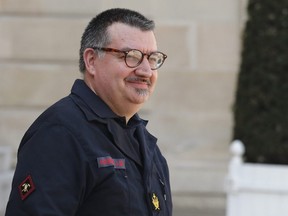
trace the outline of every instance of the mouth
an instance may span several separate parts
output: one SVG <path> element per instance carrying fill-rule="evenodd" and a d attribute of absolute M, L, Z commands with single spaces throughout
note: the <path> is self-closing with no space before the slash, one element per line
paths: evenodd
<path fill-rule="evenodd" d="M 141 88 L 145 87 L 143 88 L 147 88 L 148 85 L 148 87 L 151 86 L 151 82 L 150 79 L 138 77 L 129 77 L 125 79 L 125 81 L 135 86 L 136 87 Z"/>

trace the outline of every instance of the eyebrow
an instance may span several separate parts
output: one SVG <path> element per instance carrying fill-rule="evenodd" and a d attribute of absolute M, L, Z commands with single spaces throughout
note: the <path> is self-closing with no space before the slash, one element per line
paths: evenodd
<path fill-rule="evenodd" d="M 148 53 L 145 52 L 145 53 L 141 50 L 136 48 L 126 47 L 124 47 L 118 50 L 128 51 L 131 50 L 138 50 L 142 52 L 143 54 L 148 54 L 149 55 L 151 53 L 156 52 L 160 52 L 158 49 L 153 51 L 149 51 Z"/>

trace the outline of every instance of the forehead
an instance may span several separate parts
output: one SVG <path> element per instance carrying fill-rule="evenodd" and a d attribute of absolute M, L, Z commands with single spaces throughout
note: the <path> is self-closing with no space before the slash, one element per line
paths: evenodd
<path fill-rule="evenodd" d="M 143 50 L 157 50 L 157 45 L 155 36 L 153 31 L 142 31 L 141 29 L 134 27 L 121 23 L 115 23 L 108 27 L 108 31 L 110 38 L 110 45 L 114 45 L 118 47 L 113 47 L 116 48 L 126 47 L 133 48 Z"/>

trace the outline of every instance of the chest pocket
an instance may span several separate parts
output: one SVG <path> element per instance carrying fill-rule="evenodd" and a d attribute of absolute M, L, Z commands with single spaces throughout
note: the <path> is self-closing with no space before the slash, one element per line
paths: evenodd
<path fill-rule="evenodd" d="M 126 168 L 126 162 L 125 158 L 113 158 L 110 156 L 105 156 L 103 157 L 98 157 L 97 160 L 97 164 L 96 173 L 95 173 L 97 185 L 99 185 L 106 181 L 110 181 L 110 177 L 114 182 L 115 186 L 117 186 L 117 183 L 124 182 L 126 182 L 127 175 Z M 113 184 L 112 183 L 112 188 L 114 188 Z"/>
<path fill-rule="evenodd" d="M 92 182 L 90 190 L 87 195 L 84 203 L 83 212 L 86 210 L 91 213 L 92 212 L 97 212 L 97 215 L 115 215 L 115 209 L 118 209 L 119 213 L 119 216 L 129 215 L 129 196 L 129 190 L 127 178 L 126 162 L 124 158 L 113 158 L 110 156 L 105 156 L 99 157 L 94 162 L 96 165 L 93 170 L 93 175 L 91 179 Z"/>

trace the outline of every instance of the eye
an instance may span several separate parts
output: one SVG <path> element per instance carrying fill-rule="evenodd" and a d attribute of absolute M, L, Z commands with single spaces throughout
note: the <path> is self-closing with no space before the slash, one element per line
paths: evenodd
<path fill-rule="evenodd" d="M 126 61 L 129 66 L 137 66 L 142 59 L 142 53 L 138 50 L 131 50 L 127 53 L 126 57 Z"/>

